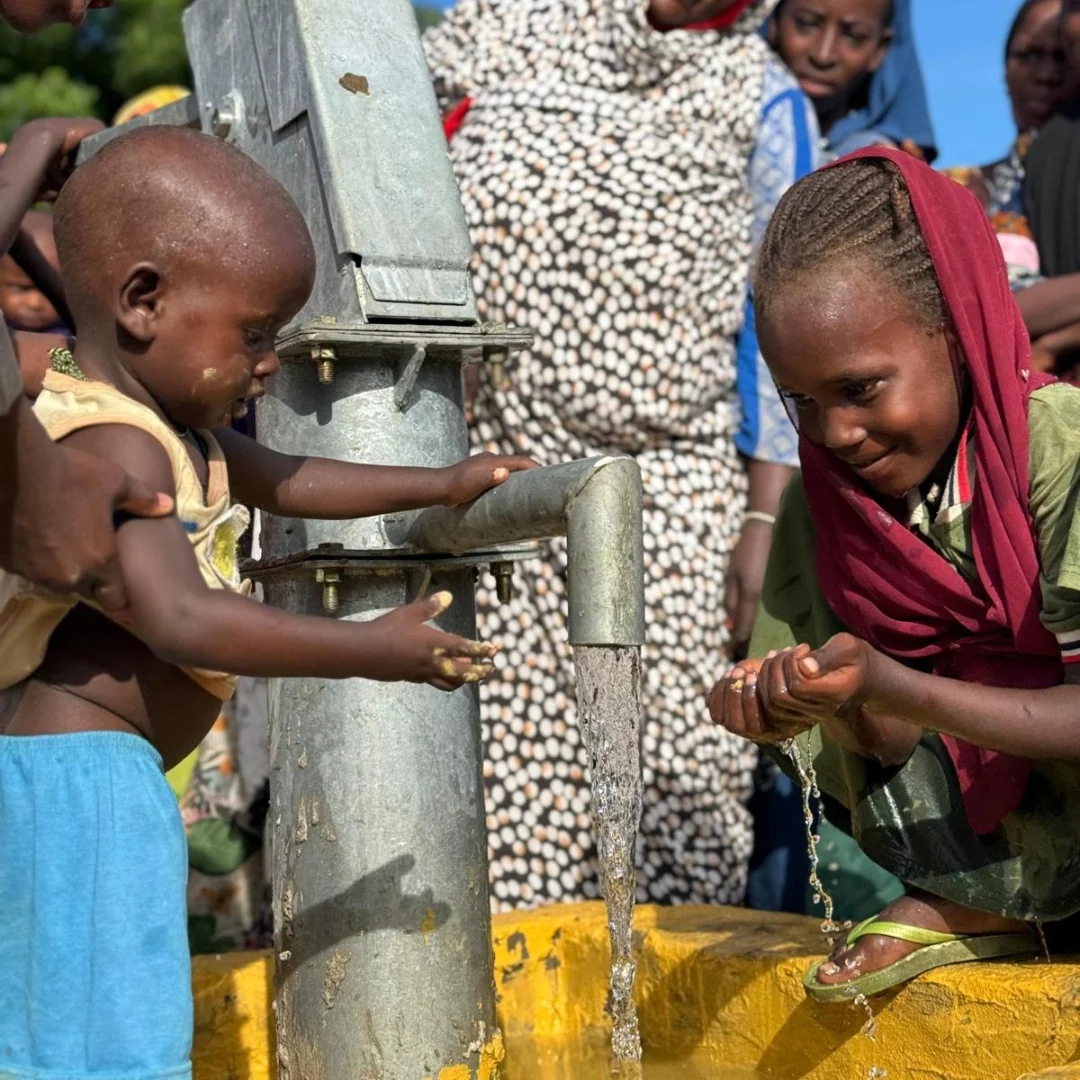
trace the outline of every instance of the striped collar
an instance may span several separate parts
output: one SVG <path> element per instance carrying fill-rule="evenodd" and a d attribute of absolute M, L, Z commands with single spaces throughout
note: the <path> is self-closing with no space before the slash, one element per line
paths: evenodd
<path fill-rule="evenodd" d="M 935 485 L 924 495 L 919 487 L 912 488 L 907 494 L 906 499 L 909 512 L 909 526 L 916 531 L 928 532 L 931 526 L 947 527 L 960 520 L 972 501 L 974 473 L 974 459 L 972 453 L 973 438 L 970 426 L 962 433 L 955 458 L 939 500 Z"/>

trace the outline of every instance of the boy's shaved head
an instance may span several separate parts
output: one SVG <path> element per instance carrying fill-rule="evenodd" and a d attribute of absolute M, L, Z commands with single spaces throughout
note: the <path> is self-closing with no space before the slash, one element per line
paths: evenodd
<path fill-rule="evenodd" d="M 300 211 L 284 188 L 245 154 L 219 140 L 185 128 L 151 125 L 113 140 L 72 176 L 63 189 L 55 210 L 56 241 L 69 300 L 78 323 L 110 309 L 129 270 L 140 263 L 151 263 L 166 278 L 196 269 L 212 283 L 215 275 L 226 281 L 231 271 L 281 259 L 296 260 L 298 270 L 312 271 L 314 260 L 310 237 Z"/>

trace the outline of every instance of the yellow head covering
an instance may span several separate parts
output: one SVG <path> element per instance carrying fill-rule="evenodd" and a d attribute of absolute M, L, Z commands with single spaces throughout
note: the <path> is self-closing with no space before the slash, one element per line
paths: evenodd
<path fill-rule="evenodd" d="M 122 106 L 113 119 L 113 126 L 117 126 L 169 104 L 189 96 L 190 92 L 186 87 L 163 85 L 148 90 L 131 99 Z"/>

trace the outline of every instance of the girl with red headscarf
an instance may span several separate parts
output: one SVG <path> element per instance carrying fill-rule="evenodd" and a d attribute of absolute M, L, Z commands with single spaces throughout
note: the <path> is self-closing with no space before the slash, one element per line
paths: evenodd
<path fill-rule="evenodd" d="M 763 243 L 755 285 L 759 339 L 772 376 L 798 416 L 802 480 L 787 493 L 775 537 L 757 642 L 766 658 L 738 665 L 709 695 L 713 719 L 738 735 L 774 745 L 795 737 L 814 758 L 822 788 L 865 852 L 908 885 L 908 894 L 856 929 L 827 962 L 807 973 L 807 990 L 824 1001 L 876 993 L 941 964 L 1034 950 L 1028 923 L 1061 919 L 1080 908 L 1080 527 L 1073 525 L 1080 496 L 1080 392 L 1031 372 L 1029 339 L 1011 294 L 1001 251 L 979 203 L 970 193 L 902 153 L 870 149 L 803 180 L 782 199 Z"/>

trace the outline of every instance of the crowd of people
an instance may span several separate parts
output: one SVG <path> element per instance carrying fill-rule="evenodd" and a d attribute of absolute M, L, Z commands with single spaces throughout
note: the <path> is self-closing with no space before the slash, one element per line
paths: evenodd
<path fill-rule="evenodd" d="M 816 828 L 839 916 L 859 923 L 805 982 L 823 1002 L 879 992 L 940 964 L 1035 951 L 1034 925 L 1060 923 L 1080 909 L 1078 745 L 1071 728 L 1080 706 L 1080 487 L 1080 165 L 1080 0 L 1023 0 L 1004 43 L 1004 74 L 1018 135 L 1006 154 L 982 166 L 934 171 L 937 149 L 913 37 L 910 0 L 463 0 L 423 39 L 472 238 L 481 317 L 531 328 L 533 348 L 468 380 L 475 455 L 447 470 L 391 469 L 270 454 L 252 440 L 246 405 L 276 369 L 275 335 L 304 304 L 313 282 L 312 241 L 289 194 L 243 155 L 206 135 L 149 126 L 117 139 L 74 174 L 73 154 L 97 121 L 37 119 L 15 133 L 0 159 L 0 440 L 0 902 L 15 930 L 0 936 L 0 1071 L 23 1076 L 183 1076 L 190 1045 L 189 950 L 264 944 L 268 927 L 259 853 L 267 786 L 236 760 L 241 730 L 261 732 L 265 677 L 408 679 L 448 690 L 480 680 L 493 907 L 504 909 L 599 895 L 566 621 L 565 547 L 553 540 L 507 606 L 481 589 L 479 631 L 504 651 L 435 630 L 443 593 L 365 624 L 294 616 L 253 603 L 238 575 L 237 550 L 251 510 L 338 519 L 472 499 L 517 470 L 589 455 L 632 454 L 644 477 L 646 582 L 639 899 L 812 911 L 801 797 L 789 754 L 813 761 L 826 804 Z M 85 15 L 83 0 L 0 0 L 0 13 L 22 32 Z M 125 107 L 117 123 L 186 93 L 163 86 Z"/>

